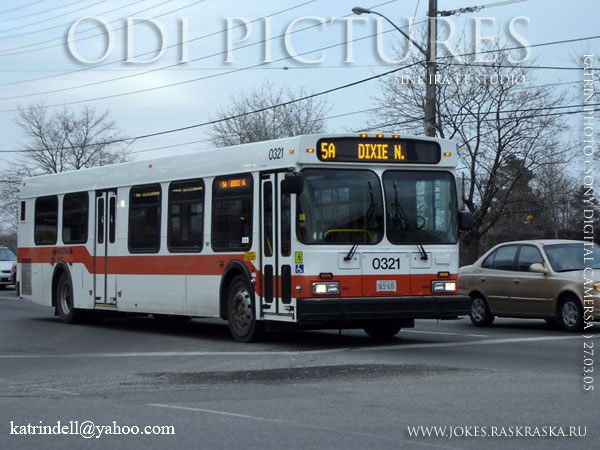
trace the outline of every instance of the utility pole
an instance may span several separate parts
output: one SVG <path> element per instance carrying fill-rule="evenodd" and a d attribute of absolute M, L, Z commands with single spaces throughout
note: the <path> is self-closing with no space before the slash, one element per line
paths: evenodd
<path fill-rule="evenodd" d="M 436 103 L 437 99 L 436 92 L 436 66 L 437 50 L 436 46 L 437 36 L 437 0 L 429 0 L 428 19 L 428 34 L 426 55 L 426 84 L 425 107 L 425 122 L 424 120 L 425 135 L 434 137 L 436 133 Z"/>
<path fill-rule="evenodd" d="M 393 26 L 398 31 L 412 44 L 418 49 L 425 58 L 426 64 L 426 85 L 425 106 L 424 129 L 426 136 L 434 137 L 436 132 L 436 86 L 435 82 L 437 53 L 436 49 L 437 33 L 437 0 L 429 0 L 428 19 L 428 35 L 426 48 L 424 48 L 417 43 L 397 25 L 384 15 L 375 11 L 360 7 L 354 7 L 352 10 L 354 14 L 374 14 L 380 16 Z"/>

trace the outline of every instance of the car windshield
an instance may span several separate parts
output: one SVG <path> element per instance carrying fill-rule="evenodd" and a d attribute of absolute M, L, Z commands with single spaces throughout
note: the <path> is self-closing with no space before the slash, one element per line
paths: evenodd
<path fill-rule="evenodd" d="M 375 173 L 363 170 L 313 169 L 304 169 L 303 173 L 305 181 L 305 187 L 298 199 L 296 229 L 298 238 L 301 242 L 309 244 L 337 244 L 378 243 L 383 237 L 383 203 L 379 179 Z"/>
<path fill-rule="evenodd" d="M 393 244 L 405 244 L 417 241 L 421 243 L 455 243 L 458 238 L 457 203 L 454 179 L 451 173 L 435 171 L 386 171 L 383 176 L 386 204 L 387 237 Z"/>
<path fill-rule="evenodd" d="M 14 261 L 16 260 L 16 256 L 7 248 L 0 248 L 0 261 Z"/>
<path fill-rule="evenodd" d="M 562 272 L 579 270 L 583 270 L 589 267 L 596 269 L 600 269 L 600 247 L 596 246 L 586 246 L 583 243 L 579 244 L 563 244 L 549 245 L 544 247 L 546 253 L 553 269 L 557 272 Z"/>

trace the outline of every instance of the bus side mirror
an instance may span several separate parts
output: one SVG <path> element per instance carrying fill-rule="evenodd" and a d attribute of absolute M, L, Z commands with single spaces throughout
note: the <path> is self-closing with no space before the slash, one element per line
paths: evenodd
<path fill-rule="evenodd" d="M 473 224 L 473 216 L 471 212 L 469 211 L 459 211 L 459 229 L 462 230 L 467 230 L 471 228 Z"/>
<path fill-rule="evenodd" d="M 285 176 L 282 184 L 283 192 L 286 194 L 301 194 L 304 188 L 304 176 L 300 173 L 292 172 L 288 172 Z"/>

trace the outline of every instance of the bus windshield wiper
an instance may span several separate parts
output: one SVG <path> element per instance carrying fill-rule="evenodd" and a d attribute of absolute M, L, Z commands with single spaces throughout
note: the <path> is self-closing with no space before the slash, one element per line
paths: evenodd
<path fill-rule="evenodd" d="M 427 261 L 428 257 L 426 252 L 422 244 L 418 239 L 414 230 L 404 210 L 400 204 L 398 196 L 397 185 L 395 179 L 393 183 L 394 197 L 394 202 L 393 204 L 395 208 L 396 220 L 398 223 L 400 218 L 405 222 L 407 230 L 414 244 L 416 244 L 418 248 L 421 255 L 421 260 Z"/>
<path fill-rule="evenodd" d="M 370 196 L 370 205 L 368 210 L 366 214 L 366 219 L 362 230 L 359 230 L 363 233 L 367 231 L 368 224 L 372 217 L 378 204 L 374 200 L 374 195 L 371 183 L 372 182 L 368 181 L 369 192 Z M 344 258 L 344 261 L 350 261 L 354 255 L 358 246 L 362 234 L 359 233 L 354 243 L 348 253 Z"/>

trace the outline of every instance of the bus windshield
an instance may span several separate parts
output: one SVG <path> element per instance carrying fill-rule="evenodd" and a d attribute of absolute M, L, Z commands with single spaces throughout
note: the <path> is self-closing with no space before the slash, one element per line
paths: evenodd
<path fill-rule="evenodd" d="M 394 244 L 420 243 L 425 244 L 442 243 L 453 244 L 457 242 L 458 236 L 457 205 L 456 190 L 453 176 L 449 172 L 429 171 L 394 171 L 385 171 L 383 178 L 386 202 L 386 216 L 387 236 L 389 241 Z"/>
<path fill-rule="evenodd" d="M 331 243 L 336 244 L 377 243 L 382 239 L 384 230 L 383 202 L 379 178 L 375 173 L 365 170 L 305 169 L 303 173 L 305 181 L 304 190 L 298 198 L 297 217 L 297 236 L 300 241 L 307 244 L 318 244 Z"/>

